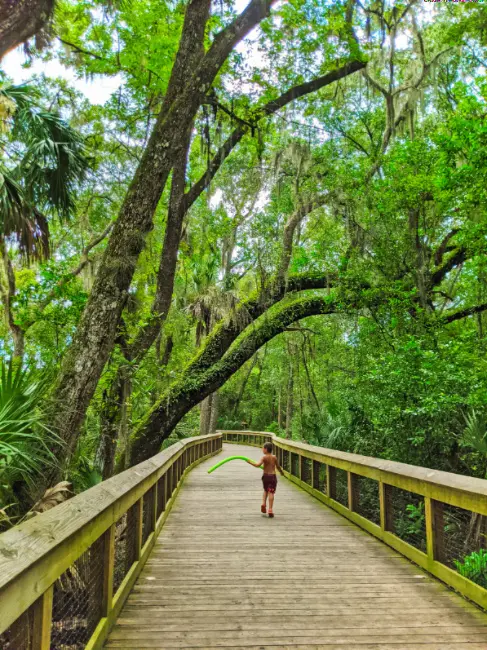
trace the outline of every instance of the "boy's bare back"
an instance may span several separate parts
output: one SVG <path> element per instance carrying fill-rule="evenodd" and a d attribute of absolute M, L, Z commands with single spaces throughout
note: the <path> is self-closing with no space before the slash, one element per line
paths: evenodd
<path fill-rule="evenodd" d="M 262 458 L 261 464 L 265 467 L 263 467 L 264 474 L 268 474 L 275 475 L 278 467 L 278 463 L 276 455 L 271 454 L 265 454 Z"/>

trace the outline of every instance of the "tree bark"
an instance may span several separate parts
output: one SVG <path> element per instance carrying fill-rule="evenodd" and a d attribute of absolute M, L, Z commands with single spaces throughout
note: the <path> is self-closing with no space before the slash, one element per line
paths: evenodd
<path fill-rule="evenodd" d="M 286 421 L 285 426 L 285 437 L 289 440 L 292 436 L 292 424 L 294 405 L 294 379 L 293 362 L 291 357 L 289 369 L 289 375 L 287 391 Z"/>
<path fill-rule="evenodd" d="M 200 405 L 200 435 L 207 435 L 209 432 L 211 413 L 211 408 L 212 396 L 210 395 L 203 400 Z"/>
<path fill-rule="evenodd" d="M 124 468 L 128 467 L 130 463 L 131 429 L 132 382 L 129 371 L 123 374 L 121 387 L 122 403 L 120 422 L 120 432 L 119 436 L 123 446 L 123 456 Z"/>
<path fill-rule="evenodd" d="M 328 198 L 325 196 L 304 203 L 289 216 L 284 227 L 282 242 L 282 246 L 281 257 L 277 277 L 279 282 L 285 282 L 287 275 L 292 255 L 294 235 L 297 227 L 307 215 L 317 208 L 325 204 Z"/>
<path fill-rule="evenodd" d="M 172 352 L 174 345 L 174 343 L 172 335 L 169 335 L 166 340 L 164 351 L 160 359 L 160 365 L 163 367 L 167 366 L 171 357 Z"/>
<path fill-rule="evenodd" d="M 140 362 L 151 347 L 159 334 L 168 314 L 172 299 L 179 247 L 182 231 L 182 227 L 185 214 L 180 208 L 184 195 L 186 178 L 187 160 L 193 122 L 192 122 L 186 133 L 184 146 L 179 159 L 176 163 L 173 172 L 168 213 L 163 245 L 157 277 L 157 284 L 155 297 L 151 309 L 151 314 L 146 325 L 140 328 L 131 347 L 131 358 Z"/>
<path fill-rule="evenodd" d="M 211 408 L 209 426 L 209 433 L 211 434 L 216 432 L 217 423 L 218 419 L 219 411 L 219 394 L 216 390 L 211 396 Z"/>
<path fill-rule="evenodd" d="M 119 370 L 117 370 L 116 377 L 108 389 L 103 396 L 102 407 L 100 415 L 100 427 L 101 431 L 99 443 L 95 458 L 95 464 L 102 475 L 103 480 L 105 480 L 113 475 L 116 450 L 120 431 L 121 407 L 123 400 L 123 385 Z"/>
<path fill-rule="evenodd" d="M 238 305 L 233 318 L 228 320 L 217 323 L 206 339 L 205 344 L 200 350 L 192 364 L 188 367 L 187 372 L 193 374 L 204 371 L 223 356 L 233 342 L 245 329 L 252 321 L 260 317 L 272 306 L 283 299 L 285 295 L 294 292 L 316 289 L 330 288 L 334 286 L 337 278 L 318 273 L 312 272 L 288 276 L 287 283 L 279 279 L 270 281 L 260 292 L 256 293 Z M 370 285 L 363 284 L 365 289 Z"/>
<path fill-rule="evenodd" d="M 191 205 L 202 192 L 209 181 L 209 176 L 205 176 L 205 181 L 197 183 L 188 194 L 184 195 L 187 154 L 192 120 L 185 133 L 179 155 L 179 164 L 175 165 L 165 237 L 158 275 L 158 285 L 150 319 L 147 325 L 138 332 L 130 353 L 130 358 L 140 361 L 150 348 L 160 331 L 169 309 L 171 300 L 180 238 L 183 220 Z M 178 87 L 197 65 L 198 58 L 202 56 L 201 46 L 205 22 L 197 20 L 198 12 L 187 12 L 183 34 L 191 32 L 194 36 L 191 46 L 185 52 L 181 46 L 176 60 L 165 101 L 165 107 L 176 101 Z M 291 89 L 278 98 L 265 105 L 261 111 L 261 116 L 270 116 L 291 101 L 325 86 L 364 67 L 363 63 L 354 61 L 321 77 Z M 81 401 L 86 404 L 84 412 L 97 382 L 94 383 Z M 246 132 L 242 130 L 231 139 L 233 149 Z M 79 426 L 81 421 L 73 422 L 70 429 Z M 99 376 L 101 368 L 94 369 Z M 213 176 L 217 166 L 213 165 Z M 111 240 L 116 236 L 114 231 Z M 70 377 L 68 372 L 65 381 Z M 269 7 L 273 2 L 267 2 Z M 224 161 L 221 157 L 219 164 Z"/>
<path fill-rule="evenodd" d="M 52 14 L 54 6 L 54 0 L 0 0 L 0 59 L 11 50 L 20 45 L 40 31 L 46 24 Z"/>
<path fill-rule="evenodd" d="M 25 349 L 25 330 L 17 324 L 16 325 L 12 305 L 12 301 L 14 300 L 16 292 L 16 284 L 14 271 L 4 239 L 0 237 L 0 255 L 1 259 L 0 278 L 0 293 L 4 306 L 6 323 L 10 330 L 14 345 L 13 358 L 20 362 L 22 361 Z"/>

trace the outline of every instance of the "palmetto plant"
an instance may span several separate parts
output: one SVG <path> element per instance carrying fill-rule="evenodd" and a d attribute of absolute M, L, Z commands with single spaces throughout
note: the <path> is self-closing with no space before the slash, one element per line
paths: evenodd
<path fill-rule="evenodd" d="M 55 461 L 49 447 L 60 442 L 44 423 L 43 404 L 49 381 L 49 376 L 36 370 L 27 370 L 16 364 L 0 361 L 0 508 L 9 505 L 6 501 L 14 495 L 16 482 L 21 481 L 28 484 L 48 465 Z"/>
<path fill-rule="evenodd" d="M 465 416 L 466 425 L 461 442 L 463 446 L 471 447 L 487 457 L 487 420 L 485 416 L 476 412 L 477 411 L 473 410 Z"/>
<path fill-rule="evenodd" d="M 52 212 L 65 219 L 73 212 L 77 184 L 83 180 L 90 163 L 82 136 L 68 125 L 58 114 L 42 107 L 38 92 L 29 85 L 16 86 L 6 83 L 0 83 L 0 235 L 15 238 L 21 251 L 28 256 L 47 256 L 49 240 L 48 217 Z"/>

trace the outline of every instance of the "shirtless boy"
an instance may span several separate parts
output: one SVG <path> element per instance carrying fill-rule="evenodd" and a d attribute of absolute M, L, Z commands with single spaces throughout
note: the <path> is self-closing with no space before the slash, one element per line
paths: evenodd
<path fill-rule="evenodd" d="M 261 507 L 261 511 L 264 515 L 268 512 L 269 517 L 274 517 L 273 509 L 274 497 L 277 486 L 277 481 L 276 468 L 283 476 L 283 471 L 278 462 L 277 457 L 273 453 L 273 448 L 272 443 L 269 442 L 264 444 L 263 451 L 263 456 L 261 460 L 257 462 L 255 462 L 248 460 L 247 462 L 255 467 L 263 467 L 264 472 L 262 476 L 262 480 L 264 489 L 263 498 L 263 502 Z M 267 512 L 267 500 L 269 497 L 269 508 Z"/>

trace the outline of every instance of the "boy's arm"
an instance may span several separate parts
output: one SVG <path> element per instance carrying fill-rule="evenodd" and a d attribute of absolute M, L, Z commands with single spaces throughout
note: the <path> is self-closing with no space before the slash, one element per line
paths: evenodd
<path fill-rule="evenodd" d="M 276 466 L 278 470 L 281 474 L 282 475 L 284 475 L 284 472 L 277 459 L 277 456 L 276 459 Z"/>
<path fill-rule="evenodd" d="M 248 463 L 257 468 L 260 468 L 263 464 L 264 459 L 263 458 L 258 462 L 257 463 L 249 459 L 247 461 Z"/>

